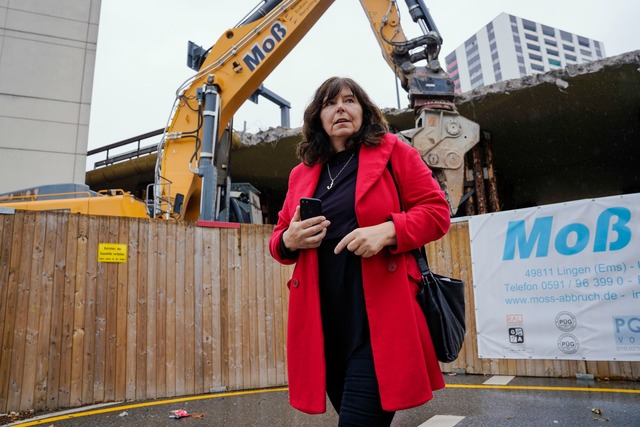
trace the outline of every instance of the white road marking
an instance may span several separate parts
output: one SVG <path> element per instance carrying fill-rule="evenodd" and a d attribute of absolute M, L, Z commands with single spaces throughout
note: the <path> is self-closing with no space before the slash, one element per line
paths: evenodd
<path fill-rule="evenodd" d="M 506 385 L 516 377 L 512 376 L 501 376 L 495 375 L 497 376 L 493 376 L 482 384 L 486 385 Z"/>
<path fill-rule="evenodd" d="M 464 416 L 442 415 L 436 415 L 431 418 L 418 426 L 419 427 L 453 427 L 465 418 Z"/>

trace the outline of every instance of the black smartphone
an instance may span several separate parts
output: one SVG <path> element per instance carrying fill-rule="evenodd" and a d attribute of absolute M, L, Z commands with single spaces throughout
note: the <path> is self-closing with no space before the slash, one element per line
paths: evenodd
<path fill-rule="evenodd" d="M 314 217 L 323 215 L 322 210 L 322 200 L 315 198 L 301 198 L 300 201 L 301 212 L 301 216 L 302 220 L 308 219 Z"/>

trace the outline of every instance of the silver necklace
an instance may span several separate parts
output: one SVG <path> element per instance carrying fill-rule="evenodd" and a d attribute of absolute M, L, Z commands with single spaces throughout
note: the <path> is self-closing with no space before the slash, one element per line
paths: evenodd
<path fill-rule="evenodd" d="M 348 164 L 349 164 L 355 153 L 354 151 L 342 168 L 336 175 L 335 178 L 331 176 L 330 168 L 329 166 L 329 162 L 327 162 L 327 169 L 330 181 L 330 185 L 327 186 L 328 191 L 329 190 L 333 187 L 334 183 L 334 182 L 338 177 L 344 170 Z"/>

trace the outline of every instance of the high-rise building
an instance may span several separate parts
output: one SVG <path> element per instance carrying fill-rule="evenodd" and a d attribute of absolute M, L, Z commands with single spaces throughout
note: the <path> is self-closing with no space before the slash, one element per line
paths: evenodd
<path fill-rule="evenodd" d="M 463 92 L 502 81 L 519 78 L 526 75 L 563 68 L 567 65 L 585 63 L 600 59 L 605 56 L 604 43 L 508 14 L 502 13 L 452 52 L 446 58 L 447 70 L 454 82 L 456 93 Z"/>

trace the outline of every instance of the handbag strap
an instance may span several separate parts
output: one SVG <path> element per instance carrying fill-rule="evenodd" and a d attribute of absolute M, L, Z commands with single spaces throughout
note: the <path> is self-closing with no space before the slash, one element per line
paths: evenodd
<path fill-rule="evenodd" d="M 415 249 L 410 252 L 416 260 L 419 268 L 424 278 L 431 273 L 428 263 L 425 247 L 423 246 L 419 249 Z M 405 211 L 403 205 L 401 197 L 399 186 L 394 174 L 390 157 L 387 164 L 387 168 L 390 173 L 396 189 L 401 210 Z"/>

